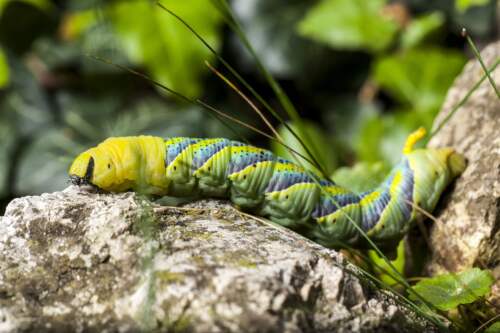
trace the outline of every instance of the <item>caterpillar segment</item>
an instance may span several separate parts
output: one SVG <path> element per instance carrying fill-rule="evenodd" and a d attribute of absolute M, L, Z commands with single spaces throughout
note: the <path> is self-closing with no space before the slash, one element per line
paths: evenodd
<path fill-rule="evenodd" d="M 69 174 L 74 184 L 91 184 L 107 191 L 118 192 L 130 190 L 153 195 L 223 197 L 228 198 L 239 207 L 270 219 L 275 222 L 294 229 L 306 230 L 307 235 L 328 246 L 352 245 L 362 246 L 366 243 L 355 226 L 362 228 L 378 246 L 392 247 L 399 242 L 415 220 L 422 218 L 422 210 L 432 211 L 446 186 L 465 169 L 465 159 L 451 148 L 431 149 L 413 149 L 414 145 L 425 133 L 422 129 L 410 135 L 404 148 L 401 162 L 396 165 L 384 181 L 373 190 L 363 193 L 354 193 L 314 174 L 308 173 L 300 166 L 274 155 L 270 151 L 223 138 L 207 139 L 181 137 L 165 139 L 149 136 L 111 138 L 79 155 L 70 167 Z"/>

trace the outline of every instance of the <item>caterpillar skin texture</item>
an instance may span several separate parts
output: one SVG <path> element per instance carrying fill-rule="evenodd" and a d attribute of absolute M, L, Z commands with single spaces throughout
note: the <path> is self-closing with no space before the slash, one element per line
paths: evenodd
<path fill-rule="evenodd" d="M 326 245 L 335 247 L 344 244 L 363 246 L 364 240 L 354 226 L 352 220 L 380 247 L 392 247 L 399 242 L 414 221 L 422 217 L 422 213 L 415 205 L 428 212 L 434 209 L 441 194 L 449 183 L 464 170 L 466 164 L 463 157 L 450 148 L 413 150 L 413 144 L 425 134 L 421 130 L 409 136 L 401 161 L 380 185 L 368 192 L 356 194 L 314 174 L 317 183 L 301 167 L 266 150 L 223 138 L 204 139 L 181 137 L 165 139 L 149 136 L 125 137 L 113 137 L 79 155 L 68 170 L 73 184 L 91 184 L 106 191 L 119 192 L 130 190 L 151 195 L 223 197 L 228 198 L 239 207 L 291 228 L 306 230 L 307 235 Z"/>

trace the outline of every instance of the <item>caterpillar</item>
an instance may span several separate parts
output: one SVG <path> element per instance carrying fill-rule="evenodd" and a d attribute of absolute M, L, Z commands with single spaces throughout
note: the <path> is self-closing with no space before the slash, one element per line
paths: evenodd
<path fill-rule="evenodd" d="M 334 183 L 264 149 L 223 138 L 198 138 L 178 137 L 165 139 L 151 136 L 113 137 L 82 153 L 74 160 L 69 170 L 70 179 L 74 185 L 90 184 L 106 191 L 117 192 L 131 190 L 150 195 L 193 196 L 228 198 L 240 208 L 268 218 L 272 221 L 290 228 L 305 230 L 308 236 L 329 247 L 337 247 L 341 244 L 361 247 L 367 244 L 354 224 L 364 231 L 377 246 L 393 248 L 403 237 L 414 221 L 423 218 L 423 211 L 429 212 L 433 210 L 446 186 L 463 171 L 466 165 L 465 159 L 451 148 L 435 148 L 414 149 L 414 145 L 425 135 L 425 129 L 419 129 L 408 137 L 400 163 L 395 166 L 383 182 L 372 190 L 362 193 L 354 193 Z"/>

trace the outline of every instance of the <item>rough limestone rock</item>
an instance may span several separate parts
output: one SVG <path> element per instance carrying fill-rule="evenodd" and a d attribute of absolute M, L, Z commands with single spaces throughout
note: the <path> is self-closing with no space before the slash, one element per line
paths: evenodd
<path fill-rule="evenodd" d="M 260 332 L 434 332 L 433 327 L 406 309 L 391 295 L 377 290 L 362 277 L 356 267 L 347 264 L 341 255 L 311 242 L 292 232 L 242 214 L 226 203 L 206 200 L 178 208 L 161 207 L 140 199 L 134 193 L 114 194 L 98 193 L 72 186 L 61 192 L 15 199 L 8 206 L 4 217 L 0 217 L 0 332 Z"/>
<path fill-rule="evenodd" d="M 452 146 L 465 155 L 468 160 L 468 167 L 458 180 L 450 196 L 443 200 L 443 209 L 437 214 L 438 222 L 433 225 L 431 239 L 433 254 L 428 270 L 434 275 L 447 271 L 455 272 L 474 266 L 492 269 L 494 275 L 497 280 L 492 299 L 500 305 L 500 101 L 489 82 L 485 80 L 481 85 L 430 142 L 430 146 Z M 441 112 L 436 120 L 436 125 L 443 120 L 484 74 L 479 62 L 473 59 L 466 66 L 463 72 L 456 80 L 449 92 Z M 487 67 L 491 67 L 500 57 L 500 41 L 485 48 L 482 54 Z M 492 74 L 498 88 L 500 86 L 500 64 Z"/>

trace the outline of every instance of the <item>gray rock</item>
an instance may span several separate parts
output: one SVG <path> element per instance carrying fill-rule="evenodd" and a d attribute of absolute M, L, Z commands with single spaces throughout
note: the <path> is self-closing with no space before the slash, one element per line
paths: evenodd
<path fill-rule="evenodd" d="M 428 268 L 433 275 L 449 271 L 457 272 L 473 266 L 491 269 L 497 280 L 491 300 L 500 305 L 500 101 L 489 82 L 485 80 L 469 99 L 434 137 L 430 142 L 430 146 L 452 146 L 465 155 L 468 160 L 468 167 L 456 183 L 454 190 L 443 201 L 443 209 L 437 214 L 438 222 L 433 225 L 431 236 L 432 258 Z M 449 91 L 442 110 L 436 120 L 436 124 L 440 123 L 479 80 L 484 74 L 479 62 L 472 59 Z M 489 68 L 500 59 L 500 41 L 488 46 L 481 54 Z M 500 66 L 498 66 L 492 75 L 497 87 L 500 87 Z"/>
<path fill-rule="evenodd" d="M 144 331 L 167 332 L 411 332 L 434 331 L 433 326 L 416 316 L 388 293 L 379 291 L 363 277 L 357 268 L 346 263 L 341 254 L 324 248 L 292 232 L 240 213 L 226 203 L 208 200 L 192 203 L 180 208 L 160 207 L 140 199 L 134 193 L 102 194 L 70 186 L 64 191 L 12 200 L 0 222 L 0 332 L 131 332 Z"/>

